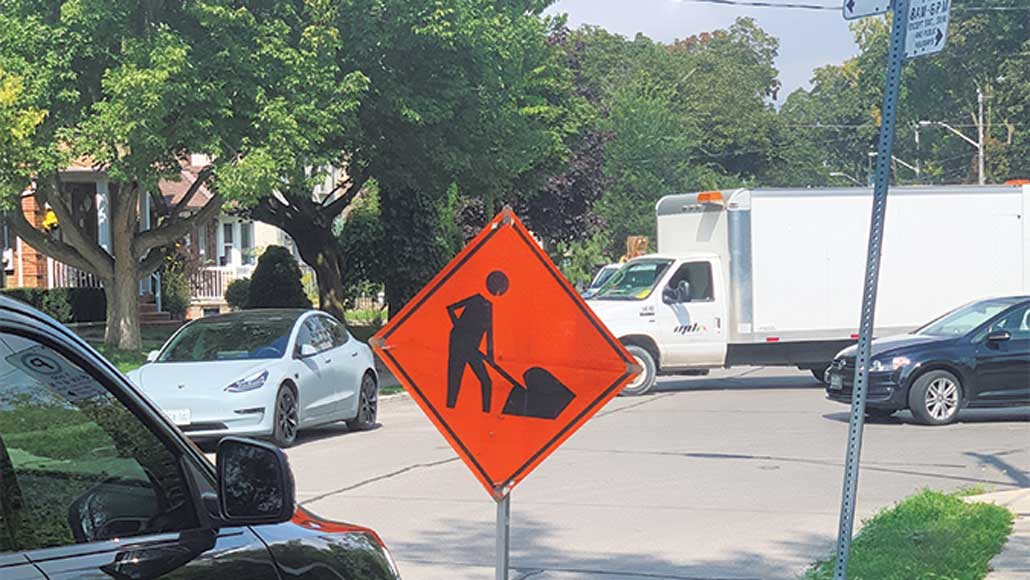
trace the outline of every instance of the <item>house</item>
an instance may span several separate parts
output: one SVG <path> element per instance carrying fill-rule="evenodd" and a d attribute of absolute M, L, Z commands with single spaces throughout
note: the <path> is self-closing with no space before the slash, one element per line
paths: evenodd
<path fill-rule="evenodd" d="M 202 265 L 194 280 L 188 319 L 227 310 L 224 291 L 233 280 L 251 276 L 261 250 L 270 245 L 282 245 L 292 249 L 294 245 L 287 234 L 274 226 L 241 218 L 224 211 L 207 223 L 198 224 L 182 241 Z M 65 287 L 100 287 L 100 282 L 96 277 L 55 260 L 34 249 L 5 227 L 3 232 L 6 287 L 56 288 Z M 102 247 L 108 248 L 110 237 L 107 197 L 111 183 L 105 171 L 96 168 L 86 161 L 78 161 L 62 173 L 61 178 L 70 196 L 70 208 L 81 228 Z M 205 155 L 191 155 L 188 165 L 183 166 L 178 180 L 164 180 L 159 183 L 161 203 L 148 195 L 140 195 L 141 228 L 148 229 L 160 211 L 179 203 L 196 179 L 198 172 L 208 161 Z M 24 195 L 22 207 L 27 220 L 39 229 L 56 226 L 60 236 L 59 225 L 50 209 L 38 207 L 34 196 Z M 141 302 L 153 302 L 160 311 L 160 275 L 156 274 L 140 282 Z M 211 199 L 212 193 L 202 186 L 187 205 L 187 211 L 197 211 Z"/>

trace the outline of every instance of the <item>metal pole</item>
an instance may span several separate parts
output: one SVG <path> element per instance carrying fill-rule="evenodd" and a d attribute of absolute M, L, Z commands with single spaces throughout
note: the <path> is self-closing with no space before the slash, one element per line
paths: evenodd
<path fill-rule="evenodd" d="M 978 142 L 977 144 L 979 157 L 978 164 L 978 169 L 979 185 L 985 185 L 985 154 L 984 147 L 985 143 L 984 132 L 984 98 L 983 93 L 979 85 L 977 87 L 978 109 L 978 122 L 977 126 L 978 132 Z"/>
<path fill-rule="evenodd" d="M 509 564 L 510 538 L 510 492 L 502 497 L 497 503 L 496 542 L 496 557 L 495 576 L 496 580 L 508 580 Z"/>
<path fill-rule="evenodd" d="M 856 365 L 850 417 L 834 575 L 834 580 L 846 580 L 853 529 L 864 419 L 867 395 L 868 367 L 870 359 L 881 252 L 883 238 L 898 93 L 901 79 L 908 14 L 909 0 L 893 0 L 893 16 L 878 149 L 871 219 Z"/>

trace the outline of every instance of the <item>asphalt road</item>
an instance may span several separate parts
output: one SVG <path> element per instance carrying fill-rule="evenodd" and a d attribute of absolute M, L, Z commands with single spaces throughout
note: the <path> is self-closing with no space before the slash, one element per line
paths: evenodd
<path fill-rule="evenodd" d="M 512 578 L 541 580 L 691 578 L 794 578 L 812 561 L 830 553 L 836 535 L 848 408 L 825 400 L 820 385 L 805 373 L 772 369 L 733 369 L 706 377 L 662 380 L 655 395 L 615 399 L 514 491 L 512 498 Z M 495 505 L 430 423 L 406 396 L 381 403 L 379 429 L 349 434 L 344 426 L 330 426 L 308 434 L 289 452 L 301 503 L 325 517 L 372 526 L 386 539 L 406 580 L 493 578 Z M 948 490 L 979 484 L 992 491 L 1030 486 L 1030 410 L 964 411 L 958 424 L 934 429 L 912 424 L 907 413 L 890 421 L 866 425 L 858 509 L 862 518 L 924 487 Z"/>

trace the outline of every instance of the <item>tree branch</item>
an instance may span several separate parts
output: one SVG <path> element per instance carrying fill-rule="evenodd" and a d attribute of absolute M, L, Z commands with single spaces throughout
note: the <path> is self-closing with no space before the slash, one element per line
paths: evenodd
<path fill-rule="evenodd" d="M 152 229 L 144 231 L 136 235 L 134 247 L 134 255 L 138 258 L 147 255 L 155 248 L 166 245 L 185 236 L 197 223 L 204 223 L 214 218 L 221 209 L 224 201 L 220 195 L 215 195 L 201 210 L 186 219 L 166 223 Z"/>
<path fill-rule="evenodd" d="M 195 179 L 181 200 L 174 207 L 171 214 L 171 219 L 176 220 L 181 213 L 187 209 L 189 203 L 199 190 L 207 181 L 213 173 L 214 168 L 213 165 L 207 165 L 197 174 Z"/>
<path fill-rule="evenodd" d="M 322 211 L 330 220 L 340 214 L 345 208 L 351 204 L 364 187 L 369 179 L 369 175 L 362 173 L 346 181 L 350 184 L 343 193 L 329 204 L 322 203 Z M 339 185 L 334 191 L 339 190 Z"/>
<path fill-rule="evenodd" d="M 138 279 L 142 280 L 156 271 L 163 265 L 166 254 L 163 246 L 150 250 L 144 259 L 140 263 L 138 267 Z"/>
<path fill-rule="evenodd" d="M 38 191 L 54 211 L 58 219 L 58 225 L 62 234 L 67 237 L 68 241 L 80 256 L 93 265 L 88 271 L 95 273 L 108 268 L 113 268 L 112 257 L 99 244 L 96 240 L 90 240 L 75 220 L 72 212 L 62 197 L 60 176 L 55 176 L 52 188 L 38 185 Z"/>
<path fill-rule="evenodd" d="M 110 279 L 114 271 L 100 271 L 84 257 L 80 253 L 76 248 L 64 242 L 58 240 L 31 225 L 25 217 L 19 201 L 19 207 L 7 213 L 7 223 L 16 235 L 23 240 L 30 246 L 48 256 L 75 268 L 95 275 L 103 279 Z"/>

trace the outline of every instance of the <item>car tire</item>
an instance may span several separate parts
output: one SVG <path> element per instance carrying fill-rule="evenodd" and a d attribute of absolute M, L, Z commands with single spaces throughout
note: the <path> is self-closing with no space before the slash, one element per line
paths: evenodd
<path fill-rule="evenodd" d="M 915 419 L 920 423 L 928 425 L 943 425 L 951 423 L 957 418 L 963 398 L 962 386 L 958 378 L 952 373 L 942 370 L 935 370 L 926 373 L 917 378 L 910 389 L 908 399 L 910 409 Z"/>
<path fill-rule="evenodd" d="M 656 382 L 657 372 L 657 365 L 654 357 L 650 351 L 638 345 L 627 345 L 627 350 L 634 358 L 636 363 L 642 367 L 642 372 L 620 392 L 620 396 L 639 396 L 645 394 L 651 390 Z"/>
<path fill-rule="evenodd" d="M 880 421 L 889 419 L 898 411 L 894 409 L 870 408 L 866 408 L 865 412 L 866 418 L 875 421 Z"/>
<path fill-rule="evenodd" d="M 366 373 L 362 379 L 361 387 L 359 392 L 358 411 L 355 418 L 346 421 L 347 428 L 352 431 L 364 431 L 372 429 L 376 424 L 377 419 L 378 397 L 378 386 L 374 377 L 370 374 Z"/>
<path fill-rule="evenodd" d="M 299 425 L 299 415 L 297 399 L 295 391 L 289 385 L 282 385 L 276 396 L 272 438 L 273 442 L 281 448 L 287 448 L 295 444 Z"/>
<path fill-rule="evenodd" d="M 826 379 L 825 375 L 826 371 L 830 368 L 830 365 L 826 365 L 818 368 L 809 369 L 813 376 L 821 383 L 826 384 Z"/>

